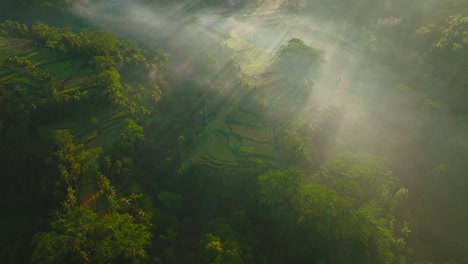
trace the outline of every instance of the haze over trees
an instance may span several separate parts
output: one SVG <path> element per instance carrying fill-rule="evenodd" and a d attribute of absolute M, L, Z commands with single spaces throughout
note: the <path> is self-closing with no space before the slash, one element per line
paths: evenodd
<path fill-rule="evenodd" d="M 321 68 L 324 61 L 324 52 L 308 46 L 301 40 L 297 38 L 291 38 L 286 45 L 281 46 L 277 53 L 278 58 L 277 67 L 281 74 L 283 74 L 287 80 L 288 84 L 292 86 L 293 89 L 298 90 L 299 96 L 308 97 L 311 91 L 316 78 L 320 77 Z"/>
<path fill-rule="evenodd" d="M 0 209 L 0 263 L 296 263 L 337 264 L 344 263 L 433 264 L 466 263 L 468 259 L 467 161 L 468 145 L 468 3 L 464 1 L 339 0 L 249 1 L 135 1 L 1 0 L 0 19 Z"/>

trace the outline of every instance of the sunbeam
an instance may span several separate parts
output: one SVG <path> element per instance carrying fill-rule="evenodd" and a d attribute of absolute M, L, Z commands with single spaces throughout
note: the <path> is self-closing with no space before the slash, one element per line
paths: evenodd
<path fill-rule="evenodd" d="M 466 193 L 468 168 L 468 1 L 453 0 L 0 0 L 0 208 L 0 263 L 304 263 L 325 264 L 360 263 L 468 263 L 468 217 Z"/>

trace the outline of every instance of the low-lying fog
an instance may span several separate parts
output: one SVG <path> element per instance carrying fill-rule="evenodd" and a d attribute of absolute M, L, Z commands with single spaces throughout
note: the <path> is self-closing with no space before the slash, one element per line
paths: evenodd
<path fill-rule="evenodd" d="M 368 63 L 365 58 L 368 47 L 367 42 L 370 39 L 346 22 L 325 21 L 295 14 L 289 14 L 275 5 L 265 5 L 252 9 L 234 10 L 224 9 L 199 9 L 194 12 L 187 12 L 187 6 L 176 6 L 163 8 L 143 6 L 127 3 L 119 3 L 105 6 L 82 5 L 75 8 L 74 12 L 85 18 L 92 24 L 124 38 L 131 38 L 151 48 L 161 48 L 170 53 L 175 67 L 180 67 L 188 61 L 201 61 L 208 55 L 216 55 L 222 47 L 226 47 L 225 41 L 232 37 L 238 38 L 259 50 L 272 60 L 275 52 L 291 38 L 300 38 L 307 44 L 317 49 L 323 49 L 326 53 L 326 63 L 323 67 L 322 77 L 316 81 L 310 103 L 311 107 L 318 108 L 331 105 L 341 107 L 344 113 L 338 138 L 347 144 L 365 145 L 367 150 L 379 152 L 385 151 L 380 148 L 398 148 L 394 143 L 398 141 L 405 142 L 401 138 L 391 139 L 387 136 L 390 132 L 387 127 L 385 134 L 381 123 L 374 120 L 384 120 L 389 127 L 397 116 L 386 111 L 389 109 L 379 108 L 379 97 L 373 94 L 373 89 L 384 84 L 391 84 L 396 81 L 395 76 L 384 67 Z M 252 76 L 251 72 L 244 70 L 246 74 Z"/>

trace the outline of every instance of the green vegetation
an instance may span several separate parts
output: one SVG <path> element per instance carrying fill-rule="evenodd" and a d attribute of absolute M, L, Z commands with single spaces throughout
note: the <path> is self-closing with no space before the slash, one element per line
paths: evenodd
<path fill-rule="evenodd" d="M 0 67 L 0 207 L 0 263 L 314 263 L 318 264 L 371 263 L 399 264 L 466 263 L 468 243 L 466 199 L 468 138 L 468 50 L 468 6 L 464 1 L 342 0 L 228 1 L 141 1 L 3 0 L 0 15 Z"/>
<path fill-rule="evenodd" d="M 314 82 L 314 79 L 318 77 L 323 63 L 324 63 L 323 52 L 306 45 L 301 39 L 293 38 L 289 40 L 287 45 L 281 47 L 277 54 L 278 58 L 277 67 L 279 72 L 285 76 L 288 84 L 299 91 L 290 91 L 291 93 L 295 93 L 302 97 L 308 97 L 309 91 Z"/>
<path fill-rule="evenodd" d="M 262 127 L 256 126 L 246 126 L 238 125 L 234 124 L 236 125 L 232 125 L 232 129 L 233 133 L 240 135 L 241 137 L 249 139 L 260 142 L 269 142 L 270 138 L 271 137 L 268 129 Z"/>
<path fill-rule="evenodd" d="M 243 69 L 245 73 L 251 76 L 262 74 L 270 65 L 271 59 L 273 56 L 273 51 L 260 49 L 239 37 L 233 36 L 223 42 L 225 45 L 236 52 L 236 61 L 243 65 Z"/>

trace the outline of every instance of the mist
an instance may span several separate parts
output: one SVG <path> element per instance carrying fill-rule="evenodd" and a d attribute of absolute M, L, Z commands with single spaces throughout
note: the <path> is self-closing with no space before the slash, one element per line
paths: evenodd
<path fill-rule="evenodd" d="M 342 108 L 343 112 L 337 137 L 343 146 L 353 145 L 353 148 L 385 154 L 386 141 L 395 141 L 390 138 L 394 130 L 383 129 L 380 121 L 397 122 L 405 113 L 396 115 L 387 109 L 379 109 L 380 113 L 370 112 L 379 108 L 382 99 L 377 96 L 369 97 L 378 86 L 394 84 L 396 78 L 390 70 L 382 66 L 367 63 L 368 45 L 360 32 L 349 23 L 322 19 L 284 12 L 278 4 L 264 4 L 255 8 L 236 10 L 221 8 L 201 8 L 194 11 L 187 11 L 188 6 L 175 4 L 163 7 L 146 6 L 130 3 L 115 5 L 95 5 L 77 6 L 73 12 L 83 17 L 96 27 L 104 29 L 124 38 L 132 38 L 150 48 L 161 48 L 171 54 L 173 63 L 178 70 L 183 71 L 196 65 L 206 59 L 207 55 L 214 55 L 221 65 L 226 63 L 232 57 L 241 67 L 254 85 L 258 76 L 273 63 L 275 52 L 291 38 L 298 38 L 314 48 L 324 50 L 326 62 L 323 66 L 323 74 L 313 87 L 313 93 L 303 113 L 305 119 L 309 118 L 306 113 L 309 109 L 321 109 L 331 106 Z M 266 63 L 262 66 L 255 65 L 255 71 L 250 71 L 252 61 L 249 57 L 258 56 Z M 233 38 L 243 41 L 246 48 L 232 43 Z M 233 56 L 221 56 L 222 50 L 227 48 Z M 340 146 L 330 146 L 331 152 Z M 375 21 L 375 27 L 380 21 Z"/>
<path fill-rule="evenodd" d="M 0 219 L 7 229 L 0 233 L 4 247 L 0 259 L 15 262 L 75 262 L 137 261 L 145 263 L 460 263 L 468 262 L 466 193 L 468 164 L 468 77 L 467 70 L 468 3 L 457 0 L 413 0 L 241 0 L 47 0 L 23 1 L 4 0 L 3 21 L 0 25 L 0 175 L 5 183 L 1 193 L 5 216 Z"/>

